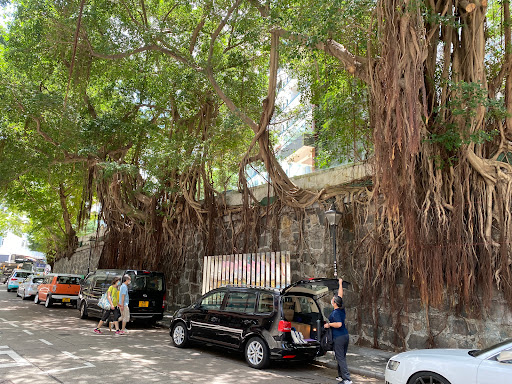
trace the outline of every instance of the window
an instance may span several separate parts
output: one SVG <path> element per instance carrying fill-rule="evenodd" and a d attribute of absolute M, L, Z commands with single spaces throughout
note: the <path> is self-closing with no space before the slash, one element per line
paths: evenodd
<path fill-rule="evenodd" d="M 231 311 L 245 313 L 253 313 L 254 311 L 256 300 L 256 293 L 240 292 L 231 292 L 228 297 L 227 303 L 225 309 Z"/>
<path fill-rule="evenodd" d="M 18 278 L 22 278 L 24 279 L 31 275 L 31 273 L 27 272 L 16 272 L 16 277 Z"/>
<path fill-rule="evenodd" d="M 33 279 L 33 283 L 37 284 L 41 284 L 44 280 L 44 278 L 37 277 L 39 278 L 35 278 Z"/>
<path fill-rule="evenodd" d="M 107 281 L 107 276 L 101 275 L 100 276 L 96 276 L 96 277 L 94 280 L 94 290 L 102 291 L 100 290 L 105 289 L 110 285 Z"/>
<path fill-rule="evenodd" d="M 160 274 L 147 274 L 137 275 L 132 272 L 128 273 L 131 279 L 130 290 L 134 290 L 163 291 L 164 289 L 164 276 Z"/>
<path fill-rule="evenodd" d="M 53 276 L 47 276 L 46 278 L 45 276 L 44 283 L 45 284 L 51 284 L 53 280 Z"/>
<path fill-rule="evenodd" d="M 264 313 L 273 312 L 274 310 L 274 297 L 272 294 L 268 293 L 260 293 L 259 298 L 257 310 L 257 312 Z"/>
<path fill-rule="evenodd" d="M 67 276 L 58 276 L 57 281 L 57 283 L 62 284 L 80 284 L 80 279 L 79 277 Z"/>
<path fill-rule="evenodd" d="M 215 310 L 219 310 L 222 304 L 224 297 L 226 293 L 225 291 L 219 291 L 221 292 L 216 292 L 204 297 L 200 304 L 201 308 L 206 309 Z"/>

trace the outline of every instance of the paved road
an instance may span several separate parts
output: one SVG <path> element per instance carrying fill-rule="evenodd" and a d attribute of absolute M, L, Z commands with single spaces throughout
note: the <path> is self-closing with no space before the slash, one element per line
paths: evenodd
<path fill-rule="evenodd" d="M 262 371 L 249 368 L 240 354 L 206 346 L 181 349 L 174 348 L 166 328 L 151 328 L 129 324 L 130 334 L 119 337 L 104 329 L 104 335 L 97 335 L 92 332 L 97 320 L 80 320 L 76 309 L 57 305 L 49 309 L 18 297 L 13 293 L 7 293 L 4 285 L 0 285 L 0 384 L 93 383 L 206 383 L 219 384 L 262 383 L 296 384 L 313 383 L 334 383 L 335 371 L 319 366 L 296 363 L 274 364 L 270 369 Z M 380 384 L 379 380 L 354 376 L 354 384 L 365 383 Z"/>

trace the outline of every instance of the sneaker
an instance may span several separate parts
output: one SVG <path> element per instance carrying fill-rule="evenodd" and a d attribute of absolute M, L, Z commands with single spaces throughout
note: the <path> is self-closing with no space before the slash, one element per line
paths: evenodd
<path fill-rule="evenodd" d="M 352 384 L 352 381 L 350 380 L 345 380 L 344 379 L 343 384 Z"/>
<path fill-rule="evenodd" d="M 97 328 L 96 329 L 95 327 L 94 332 L 98 334 L 102 334 L 101 330 Z"/>
<path fill-rule="evenodd" d="M 344 380 L 341 376 L 337 376 L 339 377 L 336 377 L 336 381 L 343 382 Z"/>
<path fill-rule="evenodd" d="M 116 330 L 115 335 L 123 335 L 124 333 L 120 330 Z"/>
<path fill-rule="evenodd" d="M 119 333 L 121 335 L 125 335 L 126 333 L 126 331 L 120 330 Z"/>

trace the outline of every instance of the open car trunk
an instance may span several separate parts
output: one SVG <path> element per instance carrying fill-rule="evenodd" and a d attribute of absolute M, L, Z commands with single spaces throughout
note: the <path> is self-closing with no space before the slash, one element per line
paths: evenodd
<path fill-rule="evenodd" d="M 339 282 L 335 279 L 319 278 L 299 281 L 283 289 L 281 293 L 282 307 L 282 319 L 290 323 L 292 331 L 285 336 L 287 341 L 296 345 L 318 343 L 319 339 L 319 329 L 321 330 L 325 321 L 325 313 L 330 313 L 332 309 L 330 302 L 332 295 L 337 292 Z M 343 287 L 346 288 L 349 283 L 343 281 Z"/>

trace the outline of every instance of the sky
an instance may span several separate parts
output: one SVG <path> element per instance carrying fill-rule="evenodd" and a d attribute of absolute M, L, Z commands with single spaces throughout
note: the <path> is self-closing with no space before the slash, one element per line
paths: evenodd
<path fill-rule="evenodd" d="M 13 7 L 10 5 L 6 5 L 8 6 L 0 6 L 0 25 L 4 27 L 6 26 L 8 21 L 9 21 L 9 14 L 13 11 Z"/>

